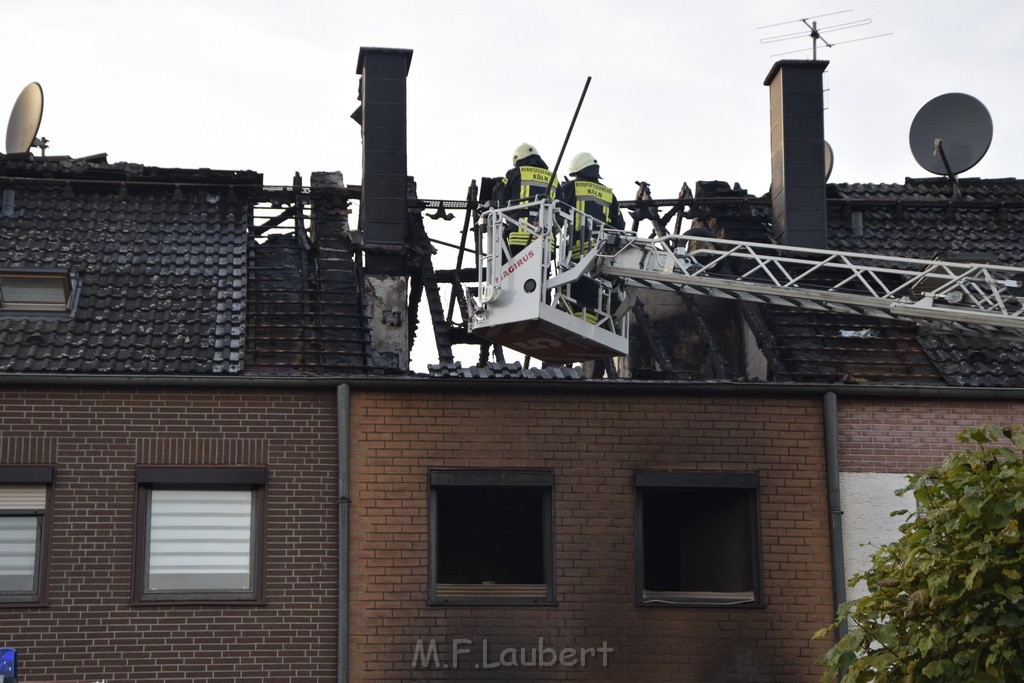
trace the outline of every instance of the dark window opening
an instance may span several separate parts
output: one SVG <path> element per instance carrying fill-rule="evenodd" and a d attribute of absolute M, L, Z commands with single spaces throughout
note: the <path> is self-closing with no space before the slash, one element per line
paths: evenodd
<path fill-rule="evenodd" d="M 507 485 L 488 485 L 486 473 L 467 472 L 457 485 L 434 485 L 431 490 L 432 562 L 431 600 L 435 602 L 545 603 L 553 602 L 551 531 L 551 486 L 535 486 L 523 480 Z M 446 472 L 447 483 L 452 482 L 452 472 Z"/>
<path fill-rule="evenodd" d="M 668 478 L 664 485 L 638 486 L 638 565 L 639 601 L 643 604 L 739 604 L 759 602 L 759 547 L 756 488 L 732 487 L 720 479 L 710 479 L 702 487 L 700 474 L 684 480 Z M 688 485 L 677 486 L 682 480 Z"/>
<path fill-rule="evenodd" d="M 538 489 L 489 487 L 459 487 L 438 489 L 438 583 L 452 583 L 544 584 L 543 491 Z"/>

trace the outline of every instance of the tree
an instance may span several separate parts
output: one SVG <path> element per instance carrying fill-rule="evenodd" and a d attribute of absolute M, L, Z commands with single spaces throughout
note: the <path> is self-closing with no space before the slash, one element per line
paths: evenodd
<path fill-rule="evenodd" d="M 970 447 L 951 454 L 941 466 L 910 476 L 908 486 L 897 493 L 912 492 L 918 509 L 894 511 L 892 516 L 905 516 L 899 540 L 878 548 L 868 569 L 851 577 L 850 586 L 865 580 L 869 594 L 841 605 L 835 622 L 814 635 L 820 639 L 849 618 L 850 630 L 819 660 L 825 669 L 823 680 L 831 680 L 844 671 L 842 683 L 866 681 L 916 681 L 971 682 L 1024 680 L 1024 589 L 1021 585 L 1024 557 L 1021 530 L 1024 524 L 1024 425 L 1004 428 L 985 426 L 963 430 L 957 438 Z"/>

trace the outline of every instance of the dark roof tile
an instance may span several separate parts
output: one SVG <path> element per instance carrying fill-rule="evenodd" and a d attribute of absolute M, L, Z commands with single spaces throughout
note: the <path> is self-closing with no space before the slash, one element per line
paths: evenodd
<path fill-rule="evenodd" d="M 66 180 L 47 180 L 40 176 L 77 174 L 76 179 L 101 179 L 130 172 L 154 182 L 174 178 L 217 185 L 228 179 L 240 186 L 261 184 L 261 178 L 254 173 L 145 168 L 126 164 L 112 165 L 65 159 L 10 160 L 0 155 L 0 178 L 21 178 L 15 186 L 16 216 L 0 218 L 0 268 L 67 268 L 81 276 L 79 303 L 71 319 L 22 319 L 0 315 L 0 360 L 0 369 L 9 372 L 166 372 L 198 373 L 215 371 L 216 361 L 204 338 L 221 335 L 220 344 L 244 345 L 240 327 L 216 328 L 217 313 L 235 302 L 244 309 L 246 223 L 233 217 L 248 215 L 244 200 L 221 200 L 219 191 L 181 186 L 182 201 L 169 202 L 174 186 L 132 184 L 126 197 L 119 197 L 121 184 L 80 183 L 68 194 Z M 218 265 L 235 273 L 230 278 L 213 272 Z M 183 325 L 194 331 L 182 335 Z"/>
<path fill-rule="evenodd" d="M 464 367 L 458 362 L 433 365 L 428 365 L 428 373 L 431 377 L 442 378 L 461 378 L 484 379 L 513 378 L 577 380 L 587 378 L 582 368 L 560 365 L 548 366 L 541 368 L 524 368 L 519 361 L 511 363 L 489 363 L 483 367 Z"/>
<path fill-rule="evenodd" d="M 750 310 L 758 311 L 761 341 L 769 352 L 770 379 L 778 381 L 823 382 L 874 382 L 904 384 L 947 384 L 953 386 L 1024 386 L 1024 339 L 1017 337 L 995 339 L 989 336 L 939 333 L 930 325 L 891 320 L 754 305 Z M 1003 265 L 1024 267 L 1024 180 L 959 178 L 959 195 L 948 180 L 941 178 L 909 178 L 903 183 L 847 183 L 826 185 L 829 212 L 828 248 L 840 251 L 929 259 L 991 261 Z M 770 206 L 762 202 L 749 202 L 750 221 L 737 224 L 729 218 L 743 212 L 708 209 L 723 236 L 729 239 L 771 241 Z"/>
<path fill-rule="evenodd" d="M 843 199 L 830 201 L 829 246 L 836 250 L 930 259 L 984 261 L 990 258 L 997 264 L 1024 267 L 1024 180 L 959 178 L 960 197 L 955 194 L 952 184 L 944 178 L 908 179 L 902 184 L 841 184 L 830 186 L 830 196 Z M 945 383 L 954 386 L 1003 386 L 1024 387 L 1024 341 L 1018 337 L 995 339 L 989 336 L 937 334 L 924 324 L 915 327 L 914 342 L 932 368 L 915 362 L 903 376 L 893 380 L 904 382 Z M 884 364 L 891 355 L 890 349 L 883 346 L 875 349 L 877 363 Z M 863 223 L 862 230 L 854 229 L 849 215 L 859 210 Z M 895 323 L 881 323 L 888 330 L 894 329 Z"/>

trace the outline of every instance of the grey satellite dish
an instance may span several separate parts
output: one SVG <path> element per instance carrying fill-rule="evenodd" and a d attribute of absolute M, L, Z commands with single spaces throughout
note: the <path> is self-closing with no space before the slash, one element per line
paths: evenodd
<path fill-rule="evenodd" d="M 834 156 L 833 151 L 829 143 L 825 140 L 824 145 L 824 155 L 825 181 L 827 182 L 833 169 L 834 161 Z"/>
<path fill-rule="evenodd" d="M 6 153 L 11 154 L 28 152 L 35 142 L 43 111 L 43 94 L 41 86 L 36 82 L 32 82 L 23 89 L 16 101 L 12 110 L 7 130 L 6 143 Z"/>
<path fill-rule="evenodd" d="M 939 175 L 956 175 L 973 167 L 984 157 L 992 141 L 993 127 L 991 116 L 983 104 L 972 96 L 960 93 L 947 93 L 932 99 L 922 107 L 915 117 L 910 128 L 909 140 L 912 153 L 916 161 L 926 170 Z"/>

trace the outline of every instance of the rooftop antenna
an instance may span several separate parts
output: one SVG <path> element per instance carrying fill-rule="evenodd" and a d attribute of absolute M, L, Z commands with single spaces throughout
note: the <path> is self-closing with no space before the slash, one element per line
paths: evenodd
<path fill-rule="evenodd" d="M 948 177 L 953 184 L 955 194 L 959 196 L 959 187 L 956 176 L 976 165 L 988 151 L 993 135 L 992 119 L 987 109 L 978 99 L 964 93 L 947 93 L 936 97 L 925 104 L 915 116 L 910 128 L 909 141 L 912 153 L 917 163 L 930 172 Z"/>
<path fill-rule="evenodd" d="M 23 89 L 13 106 L 8 125 L 6 137 L 6 154 L 28 153 L 32 147 L 39 147 L 45 157 L 45 151 L 48 146 L 46 137 L 41 139 L 36 138 L 43 113 L 43 93 L 40 84 L 36 82 L 32 82 Z"/>
<path fill-rule="evenodd" d="M 761 39 L 760 44 L 767 44 L 801 38 L 810 37 L 812 41 L 811 47 L 813 60 L 817 60 L 817 53 L 818 41 L 831 48 L 837 45 L 892 35 L 892 33 L 886 33 L 850 39 L 851 40 L 829 42 L 822 33 L 850 29 L 865 26 L 872 23 L 871 19 L 859 19 L 822 27 L 818 26 L 817 19 L 846 13 L 853 11 L 849 9 L 835 12 L 757 27 L 758 30 L 780 27 L 795 23 L 803 23 L 809 33 L 805 30 Z M 803 49 L 773 54 L 773 57 L 807 51 Z"/>

